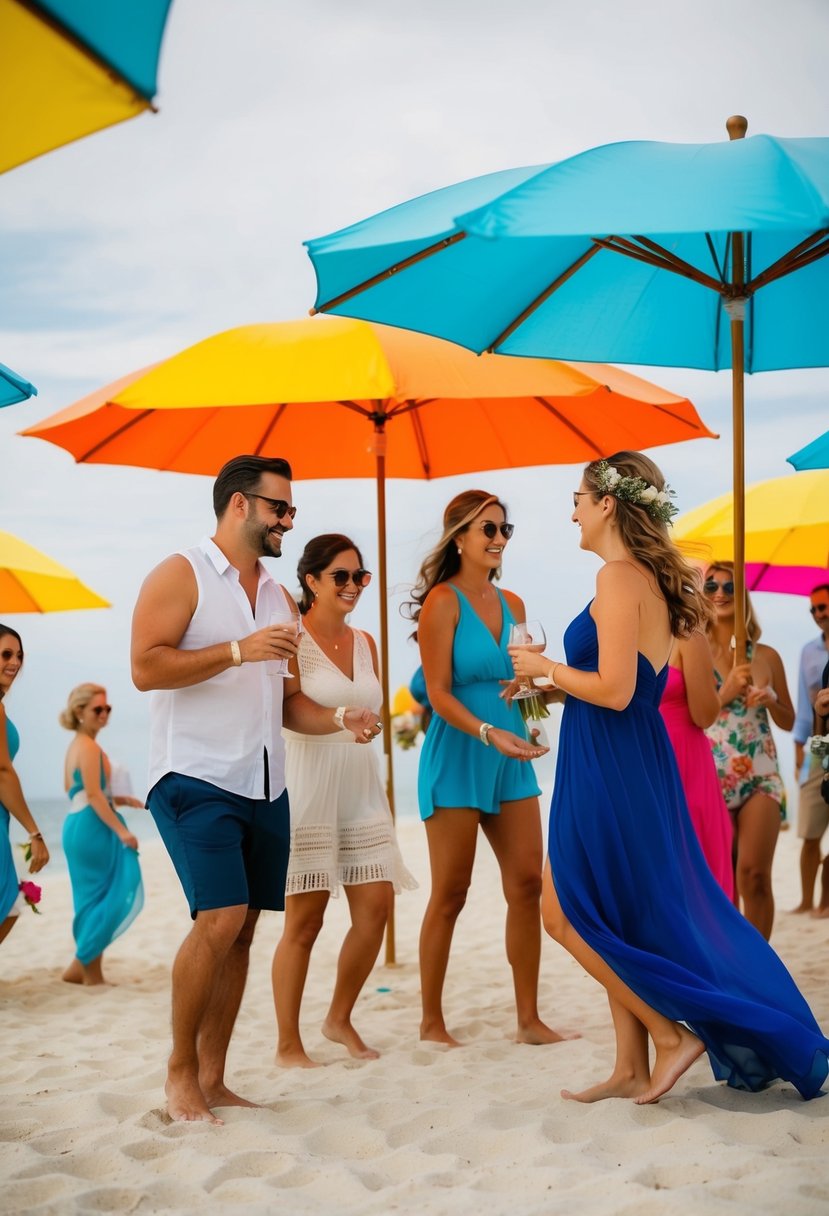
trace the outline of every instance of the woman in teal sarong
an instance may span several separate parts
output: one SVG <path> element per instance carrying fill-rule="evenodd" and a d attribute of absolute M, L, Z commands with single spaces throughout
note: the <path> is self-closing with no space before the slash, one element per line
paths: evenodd
<path fill-rule="evenodd" d="M 114 805 L 110 788 L 110 762 L 96 741 L 97 734 L 108 721 L 111 712 L 104 687 L 87 683 L 74 688 L 58 721 L 74 734 L 65 760 L 65 786 L 71 805 L 63 829 L 63 843 L 72 885 L 74 909 L 73 934 L 76 945 L 75 956 L 62 977 L 67 982 L 89 985 L 103 984 L 102 960 L 105 949 L 128 928 L 143 907 L 143 887 L 138 859 L 138 842 Z"/>

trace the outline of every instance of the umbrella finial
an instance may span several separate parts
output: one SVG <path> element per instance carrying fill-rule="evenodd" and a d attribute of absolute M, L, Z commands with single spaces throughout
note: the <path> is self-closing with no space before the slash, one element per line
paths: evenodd
<path fill-rule="evenodd" d="M 746 134 L 748 126 L 748 121 L 743 115 L 734 115 L 726 120 L 726 127 L 730 140 L 740 139 L 744 138 Z"/>

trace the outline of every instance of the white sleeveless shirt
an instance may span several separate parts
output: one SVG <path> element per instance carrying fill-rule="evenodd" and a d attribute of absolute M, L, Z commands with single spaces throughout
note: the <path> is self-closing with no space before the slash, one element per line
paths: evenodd
<path fill-rule="evenodd" d="M 149 790 L 169 771 L 200 779 L 232 793 L 257 800 L 265 797 L 264 752 L 268 757 L 270 799 L 277 799 L 285 789 L 284 743 L 281 735 L 283 678 L 269 674 L 270 663 L 254 662 L 231 667 L 210 679 L 189 687 L 152 691 L 150 703 L 150 739 Z M 182 552 L 194 571 L 198 593 L 197 606 L 178 648 L 192 651 L 243 637 L 269 624 L 271 614 L 291 609 L 284 592 L 260 562 L 255 613 L 239 581 L 238 571 L 210 538 L 204 537 L 197 547 Z"/>

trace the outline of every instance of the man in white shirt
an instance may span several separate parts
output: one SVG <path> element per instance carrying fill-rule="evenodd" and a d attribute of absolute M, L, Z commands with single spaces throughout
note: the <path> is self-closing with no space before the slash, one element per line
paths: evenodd
<path fill-rule="evenodd" d="M 289 810 L 284 777 L 282 667 L 297 653 L 296 604 L 261 564 L 260 557 L 280 557 L 283 535 L 293 527 L 290 465 L 284 460 L 241 455 L 224 465 L 213 487 L 216 533 L 192 549 L 170 556 L 150 573 L 141 588 L 133 617 L 132 675 L 141 691 L 152 690 L 149 806 L 188 898 L 193 925 L 177 955 L 172 971 L 173 1043 L 165 1089 L 171 1118 L 219 1123 L 211 1108 L 227 1105 L 254 1106 L 224 1085 L 225 1057 L 245 986 L 251 941 L 260 909 L 283 909 L 290 836 Z M 334 712 L 297 693 L 285 706 L 285 726 L 308 734 L 329 733 L 337 726 L 351 730 L 359 742 L 369 742 L 380 730 L 371 711 L 341 707 Z"/>
<path fill-rule="evenodd" d="M 806 752 L 806 745 L 814 730 L 814 708 L 824 669 L 829 661 L 829 583 L 814 587 L 810 596 L 810 612 L 821 634 L 803 647 L 800 659 L 798 684 L 797 713 L 793 730 L 796 776 L 800 783 L 798 811 L 798 834 L 803 840 L 800 863 L 802 894 L 801 903 L 793 910 L 799 913 L 812 911 L 815 883 L 820 860 L 821 840 L 829 823 L 829 808 L 820 795 L 822 772 L 819 759 Z"/>

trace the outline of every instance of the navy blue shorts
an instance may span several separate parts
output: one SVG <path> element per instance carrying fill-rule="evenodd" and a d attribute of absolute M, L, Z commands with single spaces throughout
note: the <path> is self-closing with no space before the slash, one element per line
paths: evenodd
<path fill-rule="evenodd" d="M 274 801 L 251 799 L 230 793 L 202 780 L 170 772 L 156 783 L 149 795 L 148 805 L 183 887 L 194 919 L 199 911 L 242 905 L 261 910 L 284 910 L 286 877 L 290 850 L 290 820 L 287 790 Z"/>

